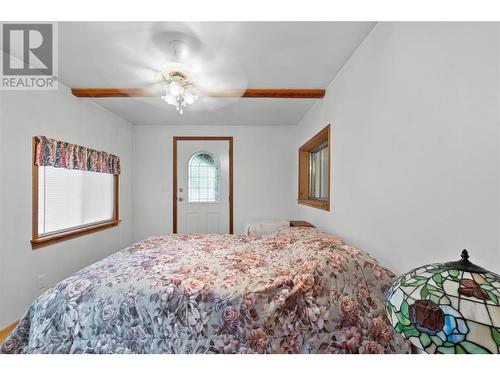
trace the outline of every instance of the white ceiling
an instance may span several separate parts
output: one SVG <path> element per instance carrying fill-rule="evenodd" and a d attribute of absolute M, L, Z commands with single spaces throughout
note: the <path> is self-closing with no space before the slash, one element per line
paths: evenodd
<path fill-rule="evenodd" d="M 326 88 L 337 73 L 374 26 L 374 22 L 207 22 L 203 23 L 81 22 L 60 22 L 59 27 L 59 80 L 71 88 L 119 88 L 146 87 L 154 81 L 154 72 L 169 63 L 170 57 L 164 42 L 181 35 L 188 47 L 187 64 L 209 86 L 241 88 Z M 273 99 L 251 98 L 227 99 L 202 99 L 186 109 L 184 116 L 177 113 L 174 107 L 166 104 L 158 98 L 107 98 L 94 101 L 135 125 L 296 125 L 315 101 L 310 99 Z"/>

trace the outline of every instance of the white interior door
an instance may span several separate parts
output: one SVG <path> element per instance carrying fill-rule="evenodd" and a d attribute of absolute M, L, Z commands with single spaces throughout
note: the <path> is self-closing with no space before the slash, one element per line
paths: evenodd
<path fill-rule="evenodd" d="M 202 140 L 198 141 L 190 140 L 178 140 L 177 146 L 177 233 L 229 233 L 229 141 Z"/>

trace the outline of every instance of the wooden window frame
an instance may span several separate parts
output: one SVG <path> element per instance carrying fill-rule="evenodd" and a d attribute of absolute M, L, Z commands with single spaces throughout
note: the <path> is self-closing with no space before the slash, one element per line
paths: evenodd
<path fill-rule="evenodd" d="M 113 218 L 108 221 L 90 224 L 76 228 L 64 230 L 53 234 L 43 235 L 38 235 L 38 190 L 39 168 L 35 163 L 36 140 L 33 138 L 32 147 L 32 235 L 31 244 L 33 249 L 35 249 L 88 234 L 117 226 L 120 222 L 119 217 L 119 175 L 113 175 Z"/>
<path fill-rule="evenodd" d="M 304 205 L 328 211 L 330 211 L 330 189 L 331 167 L 331 127 L 329 123 L 328 125 L 310 139 L 302 146 L 299 149 L 298 154 L 298 203 Z M 329 152 L 328 159 L 327 191 L 326 199 L 311 199 L 309 196 L 309 161 L 311 152 L 318 148 L 321 145 L 327 143 Z"/>

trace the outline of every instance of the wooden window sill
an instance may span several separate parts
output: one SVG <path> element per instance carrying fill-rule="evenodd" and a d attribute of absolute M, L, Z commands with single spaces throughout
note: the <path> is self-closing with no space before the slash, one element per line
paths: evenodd
<path fill-rule="evenodd" d="M 298 202 L 300 204 L 305 205 L 316 208 L 328 211 L 330 210 L 328 201 L 310 200 L 299 199 Z"/>
<path fill-rule="evenodd" d="M 32 248 L 35 249 L 74 238 L 106 229 L 117 226 L 122 220 L 114 220 L 107 222 L 91 225 L 81 228 L 51 235 L 43 236 L 36 238 L 32 239 L 31 242 Z"/>

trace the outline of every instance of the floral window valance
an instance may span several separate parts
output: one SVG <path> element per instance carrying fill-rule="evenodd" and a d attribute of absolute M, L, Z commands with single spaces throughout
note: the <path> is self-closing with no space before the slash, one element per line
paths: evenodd
<path fill-rule="evenodd" d="M 119 175 L 120 173 L 120 160 L 117 156 L 85 147 L 72 144 L 65 142 L 52 139 L 37 135 L 34 139 L 36 143 L 35 150 L 35 164 L 39 166 L 49 166 L 53 167 L 89 171 Z"/>

